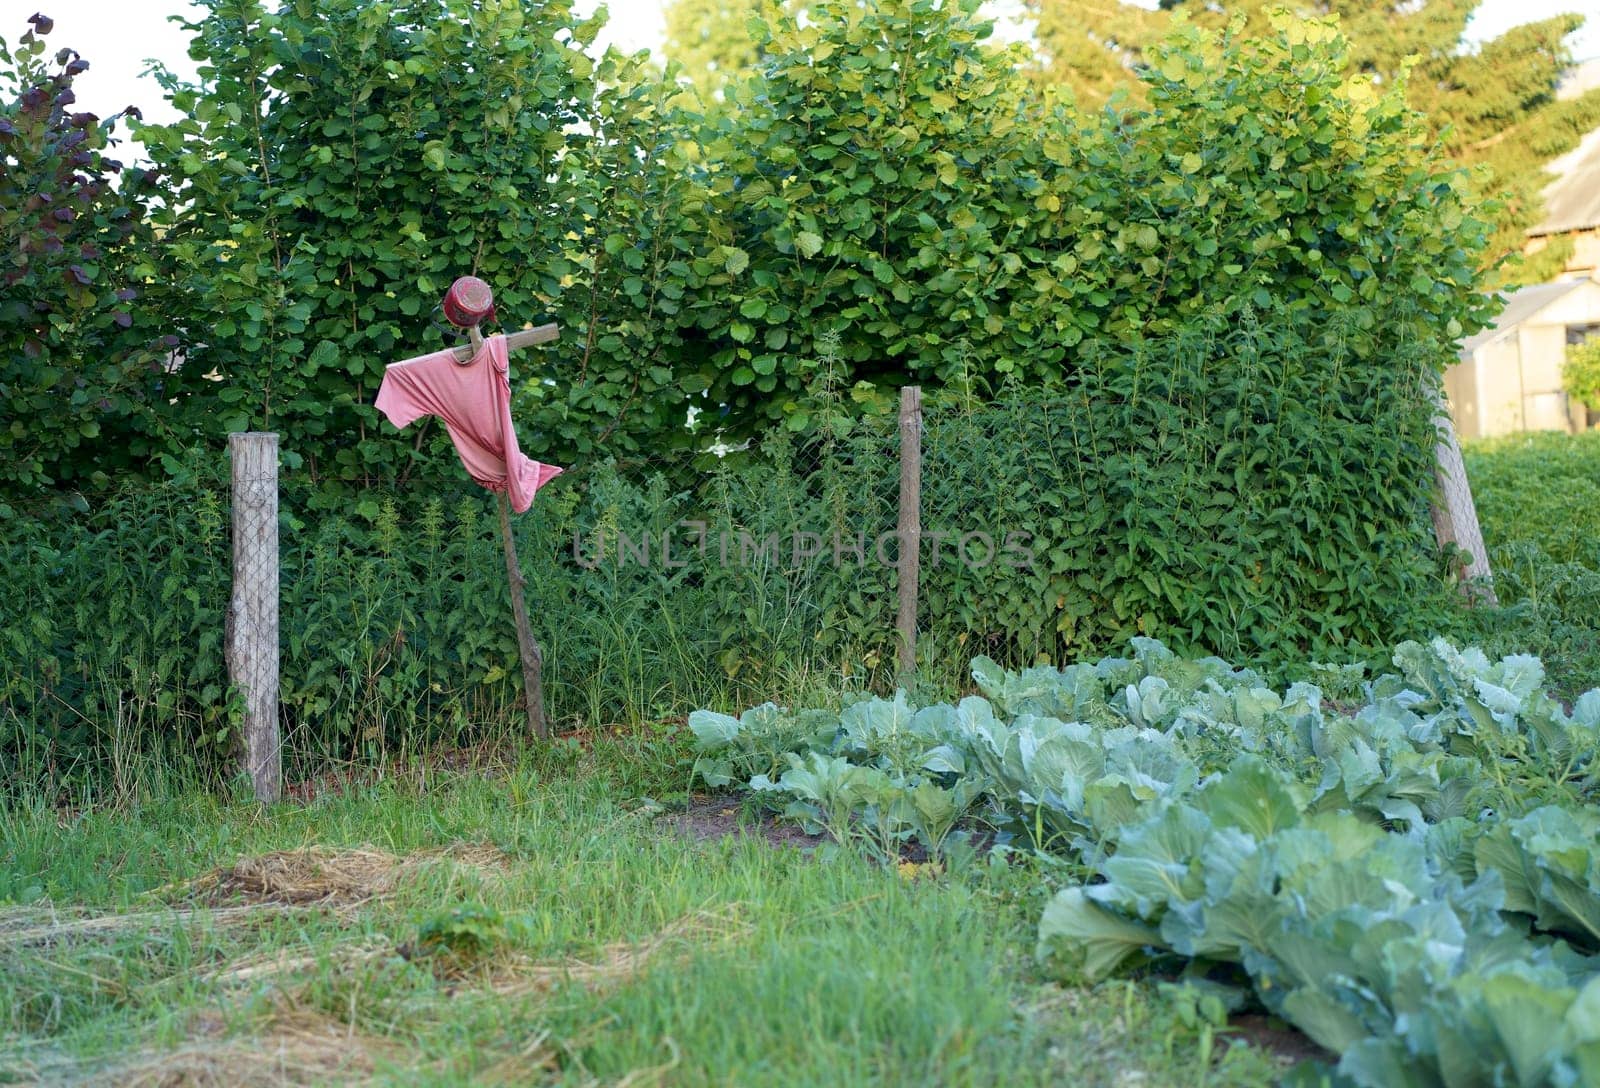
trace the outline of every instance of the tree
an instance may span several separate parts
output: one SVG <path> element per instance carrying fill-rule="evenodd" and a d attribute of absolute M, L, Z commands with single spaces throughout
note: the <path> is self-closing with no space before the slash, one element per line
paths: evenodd
<path fill-rule="evenodd" d="M 1143 91 L 1137 75 L 1144 49 L 1158 40 L 1171 24 L 1165 13 L 1118 0 L 1107 0 L 1091 5 L 1065 0 L 1030 0 L 1029 6 L 1037 20 L 1035 33 L 1043 54 L 1031 70 L 1043 83 L 1069 87 L 1081 108 L 1092 109 L 1103 105 L 1118 92 L 1137 100 Z"/>
<path fill-rule="evenodd" d="M 1422 4 L 1396 4 L 1389 0 L 1324 0 L 1318 8 L 1340 17 L 1355 66 L 1387 84 L 1395 82 L 1413 62 L 1416 69 L 1406 81 L 1408 102 L 1427 116 L 1449 154 L 1465 165 L 1488 167 L 1477 189 L 1486 196 L 1505 196 L 1487 258 L 1494 267 L 1520 251 L 1524 232 L 1540 215 L 1539 189 L 1549 180 L 1542 165 L 1574 146 L 1584 133 L 1600 123 L 1600 90 L 1569 101 L 1557 101 L 1555 91 L 1571 60 L 1564 40 L 1583 23 L 1580 15 L 1565 15 L 1516 28 L 1475 52 L 1462 47 L 1468 19 L 1481 0 L 1431 0 Z M 1277 0 L 1231 0 L 1222 4 L 1166 0 L 1156 12 L 1112 0 L 1087 5 L 1068 0 L 1030 0 L 1039 20 L 1039 38 L 1045 52 L 1044 77 L 1070 86 L 1084 105 L 1099 104 L 1118 88 L 1131 88 L 1146 51 L 1170 29 L 1176 16 L 1213 29 L 1241 17 L 1248 32 L 1261 32 Z M 1543 278 L 1565 256 L 1555 248 L 1537 259 L 1507 270 L 1511 279 L 1525 282 Z"/>
<path fill-rule="evenodd" d="M 757 29 L 766 64 L 729 88 L 730 107 L 708 118 L 703 154 L 717 213 L 709 225 L 721 267 L 698 295 L 694 316 L 708 342 L 701 367 L 712 398 L 749 428 L 773 416 L 800 430 L 812 424 L 806 398 L 806 360 L 815 357 L 817 337 L 832 330 L 840 336 L 838 355 L 865 392 L 915 379 L 950 380 L 966 366 L 970 343 L 988 327 L 987 361 L 1024 348 L 1019 331 L 999 329 L 994 309 L 1021 268 L 1020 260 L 1001 260 L 999 242 L 1028 223 L 1013 214 L 1012 162 L 1031 137 L 1023 120 L 1028 88 L 1011 57 L 987 46 L 991 25 L 976 18 L 977 1 L 887 0 L 862 7 L 844 0 L 826 0 L 808 7 L 805 20 L 776 9 Z"/>
<path fill-rule="evenodd" d="M 285 464 L 337 483 L 406 480 L 417 471 L 451 472 L 451 457 L 439 430 L 418 429 L 417 444 L 385 432 L 372 404 L 386 362 L 448 342 L 434 310 L 453 277 L 473 272 L 493 283 L 500 315 L 521 320 L 561 319 L 564 339 L 553 348 L 519 357 L 514 370 L 520 438 L 533 454 L 561 464 L 605 437 L 626 444 L 685 410 L 670 375 L 647 355 L 618 358 L 606 352 L 604 322 L 625 323 L 626 311 L 597 316 L 597 306 L 627 274 L 606 261 L 631 245 L 652 196 L 636 192 L 642 161 L 660 162 L 660 148 L 617 144 L 617 127 L 631 140 L 652 140 L 654 104 L 634 94 L 635 74 L 614 57 L 603 75 L 584 51 L 600 24 L 576 19 L 567 0 L 532 6 L 513 0 L 230 0 L 203 0 L 205 15 L 189 26 L 203 84 L 189 87 L 167 77 L 170 96 L 187 121 L 140 130 L 152 156 L 178 184 L 171 241 L 194 301 L 185 331 L 191 373 L 214 375 L 196 399 L 196 419 L 210 432 L 267 427 L 285 432 Z M 599 113 L 602 74 L 610 97 L 633 111 L 617 125 Z"/>
<path fill-rule="evenodd" d="M 747 429 L 777 418 L 802 431 L 813 424 L 806 372 L 820 333 L 834 332 L 843 385 L 865 404 L 909 380 L 931 385 L 1049 381 L 1070 374 L 1091 348 L 1112 349 L 1254 308 L 1314 321 L 1363 358 L 1379 358 L 1401 338 L 1426 342 L 1421 354 L 1442 366 L 1452 339 L 1482 323 L 1476 274 L 1485 225 L 1463 207 L 1459 176 L 1438 160 L 1429 134 L 1395 87 L 1352 72 L 1348 46 L 1326 23 L 1280 19 L 1259 36 L 1186 29 L 1148 55 L 1143 109 L 1089 113 L 1035 98 L 1010 55 L 990 47 L 974 3 L 885 0 L 865 8 L 846 2 L 815 4 L 803 22 L 784 15 L 761 36 L 769 63 L 730 90 L 731 109 L 709 117 L 702 161 L 714 202 L 707 235 L 714 244 L 684 315 L 704 345 L 700 369 L 711 398 Z"/>
<path fill-rule="evenodd" d="M 70 48 L 54 52 L 51 72 L 45 41 L 53 22 L 36 14 L 12 50 L 0 39 L 0 210 L 0 251 L 8 254 L 0 284 L 0 499 L 34 499 L 52 489 L 77 489 L 103 485 L 165 446 L 163 413 L 171 396 L 162 364 L 167 351 L 153 308 L 137 303 L 157 274 L 158 253 L 148 209 L 156 188 L 154 173 L 125 167 L 106 154 L 121 115 L 103 122 L 92 113 L 72 111 L 74 78 L 89 64 Z"/>
<path fill-rule="evenodd" d="M 710 101 L 732 80 L 739 77 L 756 64 L 759 58 L 758 48 L 749 28 L 751 18 L 761 15 L 766 8 L 774 6 L 773 0 L 673 0 L 665 6 L 665 39 L 662 52 L 667 60 L 681 64 L 684 76 Z"/>

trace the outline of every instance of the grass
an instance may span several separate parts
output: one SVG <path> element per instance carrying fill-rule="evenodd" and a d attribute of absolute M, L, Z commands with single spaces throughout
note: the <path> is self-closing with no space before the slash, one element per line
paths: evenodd
<path fill-rule="evenodd" d="M 1520 543 L 1535 543 L 1554 560 L 1600 568 L 1600 430 L 1571 435 L 1552 432 L 1523 434 L 1469 443 L 1463 450 L 1486 543 L 1491 550 L 1502 550 Z"/>
<path fill-rule="evenodd" d="M 1153 982 L 1124 982 L 1075 991 L 1044 982 L 1031 968 L 1032 931 L 1044 885 L 1038 872 L 978 864 L 962 874 L 914 878 L 848 853 L 777 848 L 759 836 L 685 837 L 643 795 L 682 788 L 670 738 L 628 736 L 557 748 L 492 773 L 410 773 L 272 809 L 164 785 L 116 805 L 66 811 L 35 798 L 0 809 L 0 1080 L 134 1084 L 971 1085 L 1271 1084 L 1285 1062 L 1220 1034 Z"/>
<path fill-rule="evenodd" d="M 1492 654 L 1533 653 L 1545 663 L 1553 686 L 1570 697 L 1600 684 L 1600 431 L 1573 435 L 1553 433 L 1526 434 L 1466 444 L 1464 456 L 1496 585 L 1500 608 L 1475 610 L 1452 635 L 1463 641 L 1475 642 Z"/>

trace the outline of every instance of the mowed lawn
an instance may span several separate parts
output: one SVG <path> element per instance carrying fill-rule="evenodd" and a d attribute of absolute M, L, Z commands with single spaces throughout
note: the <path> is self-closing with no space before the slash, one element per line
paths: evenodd
<path fill-rule="evenodd" d="M 953 875 L 913 864 L 892 868 L 835 849 L 776 844 L 756 828 L 737 834 L 686 833 L 673 804 L 650 801 L 686 779 L 661 741 L 619 736 L 484 770 L 407 772 L 267 808 L 186 788 L 144 785 L 142 799 L 80 808 L 39 801 L 10 804 L 0 819 L 0 1082 L 190 1085 L 322 1084 L 899 1085 L 1174 1085 L 1271 1083 L 1291 1061 L 1294 1040 L 1255 1028 L 1268 1050 L 1196 1013 L 1195 1002 L 1152 978 L 1074 990 L 1043 981 L 1032 968 L 1035 923 L 1049 880 L 1030 864 L 975 861 Z M 751 819 L 728 802 L 727 824 Z"/>

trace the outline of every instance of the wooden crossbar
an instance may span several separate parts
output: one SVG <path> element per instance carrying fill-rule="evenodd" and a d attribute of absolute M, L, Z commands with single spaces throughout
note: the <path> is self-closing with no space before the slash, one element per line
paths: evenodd
<path fill-rule="evenodd" d="M 554 322 L 533 328 L 520 330 L 506 335 L 506 346 L 509 351 L 528 346 L 551 342 L 559 339 L 559 326 Z M 474 337 L 474 342 L 451 349 L 457 362 L 463 364 L 471 360 L 481 345 L 481 338 Z M 438 352 L 432 352 L 388 364 L 388 366 L 399 366 L 419 361 L 434 356 Z M 470 331 L 477 333 L 475 325 Z"/>

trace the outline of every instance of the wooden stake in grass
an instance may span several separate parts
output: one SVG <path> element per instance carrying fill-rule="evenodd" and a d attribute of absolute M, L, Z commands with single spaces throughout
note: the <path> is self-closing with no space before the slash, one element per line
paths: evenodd
<path fill-rule="evenodd" d="M 233 590 L 227 613 L 225 651 L 231 681 L 243 692 L 245 705 L 241 749 L 257 800 L 264 802 L 278 801 L 281 791 L 281 744 L 278 717 L 279 675 L 279 587 L 277 462 L 278 434 L 251 432 L 229 435 L 232 476 Z"/>
<path fill-rule="evenodd" d="M 542 682 L 542 650 L 532 634 L 524 596 L 525 579 L 516 552 L 511 526 L 509 500 L 505 494 L 499 494 L 498 502 L 503 550 L 505 557 L 514 622 L 517 633 L 524 681 L 526 709 L 531 729 L 540 740 L 549 739 L 549 722 L 545 711 Z"/>
<path fill-rule="evenodd" d="M 1463 550 L 1467 555 L 1461 565 L 1463 578 L 1460 590 L 1468 600 L 1495 606 L 1497 602 L 1493 587 L 1493 579 L 1469 481 L 1451 417 L 1436 387 L 1432 392 L 1437 432 L 1436 453 L 1436 479 L 1439 496 L 1431 510 L 1437 540 L 1441 548 L 1453 545 Z"/>

